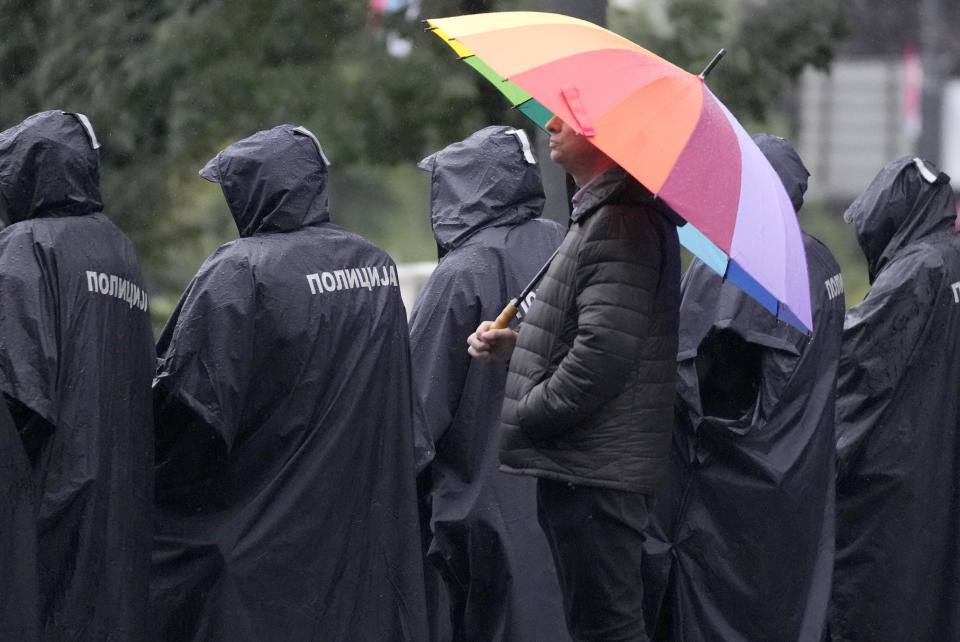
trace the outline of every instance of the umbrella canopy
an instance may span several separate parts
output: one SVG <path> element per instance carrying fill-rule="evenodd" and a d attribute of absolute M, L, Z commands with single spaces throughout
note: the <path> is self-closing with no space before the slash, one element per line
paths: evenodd
<path fill-rule="evenodd" d="M 691 74 L 622 37 L 587 21 L 556 14 L 533 12 L 500 12 L 427 20 L 428 24 L 464 61 L 491 81 L 517 108 L 541 127 L 555 114 L 623 167 L 688 222 L 679 229 L 681 243 L 717 272 L 752 296 L 780 319 L 804 331 L 812 330 L 809 288 L 803 242 L 794 209 L 780 179 L 751 138 L 724 105 L 708 90 L 701 76 Z"/>

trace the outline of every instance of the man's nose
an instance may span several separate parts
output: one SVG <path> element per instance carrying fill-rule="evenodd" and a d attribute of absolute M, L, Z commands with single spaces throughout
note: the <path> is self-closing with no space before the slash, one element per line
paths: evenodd
<path fill-rule="evenodd" d="M 554 115 L 544 126 L 547 131 L 552 134 L 556 134 L 561 130 L 562 126 L 562 122 L 558 117 Z"/>

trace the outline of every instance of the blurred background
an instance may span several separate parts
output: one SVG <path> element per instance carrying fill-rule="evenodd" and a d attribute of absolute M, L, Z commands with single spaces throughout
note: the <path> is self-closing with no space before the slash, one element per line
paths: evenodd
<path fill-rule="evenodd" d="M 560 12 L 599 23 L 696 74 L 722 46 L 728 54 L 708 78 L 712 90 L 752 133 L 767 131 L 790 139 L 813 174 L 800 225 L 830 246 L 842 266 L 848 306 L 860 301 L 867 288 L 865 268 L 853 234 L 842 222 L 843 211 L 888 160 L 907 154 L 921 155 L 960 179 L 960 39 L 950 37 L 960 26 L 960 3 L 947 0 L 83 0 L 0 0 L 0 131 L 38 111 L 59 108 L 88 114 L 103 145 L 102 186 L 107 214 L 135 241 L 147 276 L 154 325 L 161 328 L 189 280 L 212 249 L 238 235 L 218 186 L 196 176 L 200 167 L 226 145 L 252 133 L 284 122 L 303 125 L 316 133 L 331 161 L 331 209 L 333 221 L 370 238 L 398 261 L 408 304 L 437 257 L 430 226 L 428 176 L 415 166 L 422 157 L 491 123 L 523 127 L 538 140 L 541 160 L 546 160 L 545 137 L 436 37 L 424 31 L 423 19 L 478 12 L 522 9 Z M 548 161 L 544 165 L 550 216 L 565 221 L 564 178 Z"/>

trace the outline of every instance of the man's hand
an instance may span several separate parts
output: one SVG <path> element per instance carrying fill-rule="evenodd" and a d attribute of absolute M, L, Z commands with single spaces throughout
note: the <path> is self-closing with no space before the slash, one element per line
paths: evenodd
<path fill-rule="evenodd" d="M 484 321 L 478 327 L 467 339 L 468 346 L 468 353 L 475 358 L 486 361 L 509 361 L 515 346 L 517 333 L 508 328 L 496 329 L 491 328 L 493 321 Z"/>

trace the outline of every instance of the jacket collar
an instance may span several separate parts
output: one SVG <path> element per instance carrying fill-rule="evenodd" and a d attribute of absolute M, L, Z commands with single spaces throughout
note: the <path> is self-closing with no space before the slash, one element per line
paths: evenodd
<path fill-rule="evenodd" d="M 570 216 L 571 223 L 577 223 L 590 215 L 602 206 L 610 202 L 615 201 L 626 204 L 641 204 L 651 207 L 662 214 L 674 225 L 681 226 L 686 222 L 661 200 L 655 196 L 620 166 L 614 165 L 587 183 L 573 197 L 573 210 Z"/>
<path fill-rule="evenodd" d="M 616 164 L 592 179 L 577 192 L 572 199 L 574 207 L 570 217 L 572 222 L 577 222 L 592 213 L 613 198 L 617 194 L 625 189 L 629 176 L 626 171 Z"/>

